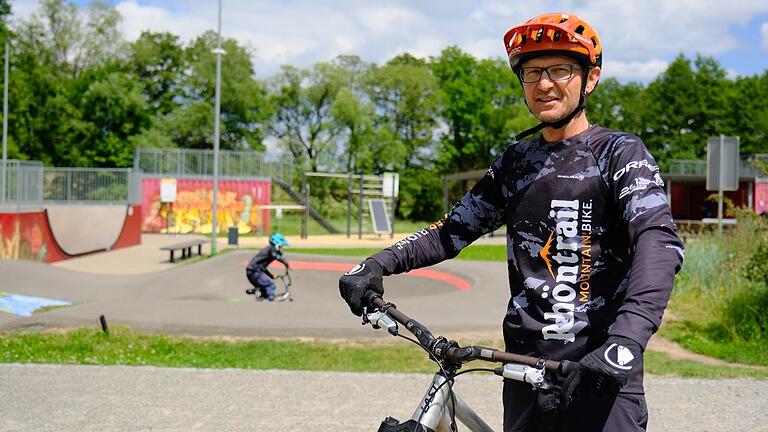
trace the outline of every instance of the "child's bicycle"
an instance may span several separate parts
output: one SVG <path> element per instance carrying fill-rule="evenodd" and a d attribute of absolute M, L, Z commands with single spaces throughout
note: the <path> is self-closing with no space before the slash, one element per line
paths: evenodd
<path fill-rule="evenodd" d="M 278 275 L 276 279 L 280 279 L 280 284 L 282 287 L 282 292 L 276 292 L 275 297 L 276 300 L 282 302 L 286 300 L 293 302 L 294 300 L 291 293 L 290 288 L 292 281 L 290 274 L 290 270 L 286 268 L 283 274 Z"/>
<path fill-rule="evenodd" d="M 290 288 L 292 281 L 289 269 L 285 269 L 283 273 L 276 276 L 275 280 L 280 282 L 275 282 L 276 288 L 275 286 L 276 291 L 274 300 L 281 302 L 287 300 L 291 302 L 294 302 Z M 259 293 L 259 289 L 252 289 L 246 290 L 247 293 L 254 295 L 256 301 L 264 301 L 267 299 Z"/>
<path fill-rule="evenodd" d="M 378 432 L 434 432 L 457 431 L 456 418 L 472 432 L 493 432 L 492 428 L 468 405 L 453 391 L 452 387 L 455 377 L 464 373 L 478 371 L 488 371 L 505 378 L 528 383 L 537 389 L 544 391 L 551 390 L 549 374 L 567 374 L 579 367 L 579 363 L 568 361 L 557 361 L 509 353 L 481 346 L 469 346 L 461 347 L 455 342 L 440 336 L 434 337 L 428 328 L 398 311 L 393 304 L 385 302 L 380 295 L 372 291 L 367 291 L 365 297 L 374 310 L 364 309 L 363 324 L 371 324 L 374 329 L 385 328 L 391 335 L 402 337 L 421 346 L 429 355 L 439 368 L 410 420 L 403 423 L 392 417 L 387 417 L 380 425 Z M 502 363 L 502 366 L 494 369 L 480 368 L 457 372 L 462 365 L 473 360 L 481 360 Z M 415 339 L 399 334 L 399 322 L 417 338 Z"/>

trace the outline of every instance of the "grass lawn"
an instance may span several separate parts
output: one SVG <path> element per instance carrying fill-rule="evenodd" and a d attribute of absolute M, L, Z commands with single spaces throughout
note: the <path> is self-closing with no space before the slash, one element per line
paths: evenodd
<path fill-rule="evenodd" d="M 93 328 L 84 328 L 62 332 L 48 332 L 31 334 L 11 333 L 0 334 L 0 363 L 33 363 L 111 365 L 148 365 L 168 367 L 274 369 L 321 371 L 409 372 L 430 373 L 436 369 L 420 348 L 407 341 L 395 338 L 337 342 L 317 340 L 222 340 L 139 333 L 123 326 L 113 326 L 109 335 Z M 706 378 L 721 378 L 745 376 L 768 378 L 768 369 L 709 366 L 694 362 L 673 360 L 663 354 L 648 351 L 646 358 L 646 370 L 651 374 Z M 461 340 L 461 344 L 478 344 L 486 346 L 502 346 L 502 341 Z M 476 362 L 466 367 L 488 367 L 488 363 Z"/>
<path fill-rule="evenodd" d="M 461 251 L 457 259 L 488 261 L 506 261 L 506 245 L 471 245 Z M 381 248 L 339 248 L 335 249 L 319 248 L 289 248 L 288 253 L 300 253 L 341 256 L 350 256 L 364 258 L 379 252 Z"/>

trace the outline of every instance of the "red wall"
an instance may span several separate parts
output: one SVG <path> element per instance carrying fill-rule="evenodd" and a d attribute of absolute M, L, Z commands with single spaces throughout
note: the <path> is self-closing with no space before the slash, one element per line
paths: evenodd
<path fill-rule="evenodd" d="M 717 197 L 717 192 L 707 191 L 704 184 L 697 184 L 673 183 L 671 194 L 673 218 L 678 219 L 699 220 L 705 218 L 717 218 L 717 200 L 714 201 L 706 199 L 713 195 Z M 732 201 L 735 207 L 739 208 L 748 206 L 749 200 L 749 182 L 741 182 L 737 191 L 732 191 L 724 192 L 724 197 Z M 755 188 L 755 209 L 759 214 L 758 203 L 758 199 L 759 188 Z M 726 217 L 731 217 L 726 208 L 724 207 L 726 211 Z M 768 199 L 768 185 L 766 185 L 766 196 Z"/>
<path fill-rule="evenodd" d="M 49 263 L 69 258 L 58 246 L 52 235 L 48 221 L 44 211 L 24 213 L 0 213 L 0 259 L 23 259 Z"/>
<path fill-rule="evenodd" d="M 141 229 L 142 207 L 139 205 L 132 205 L 129 208 L 122 231 L 117 241 L 112 245 L 111 249 L 115 249 L 137 245 L 141 244 Z"/>
<path fill-rule="evenodd" d="M 66 259 L 73 257 L 61 250 L 54 237 L 45 211 L 22 213 L 0 213 L 0 259 L 23 259 L 49 263 Z M 115 249 L 137 245 L 141 243 L 141 206 L 131 206 L 131 214 L 127 215 L 120 235 L 117 240 L 109 249 Z"/>
<path fill-rule="evenodd" d="M 176 201 L 172 204 L 170 213 L 168 213 L 168 205 L 160 203 L 160 178 L 144 178 L 142 182 L 142 231 L 149 232 L 202 233 L 207 234 L 211 233 L 212 218 L 212 180 L 177 178 L 176 189 Z M 271 183 L 267 181 L 237 180 L 220 180 L 218 185 L 217 210 L 217 231 L 225 232 L 231 227 L 237 227 L 241 234 L 252 232 L 269 232 L 269 210 L 259 210 L 257 206 L 271 203 Z M 167 223 L 172 227 L 168 231 Z"/>
<path fill-rule="evenodd" d="M 760 214 L 768 213 L 768 181 L 755 181 L 755 201 L 754 199 L 755 213 Z"/>

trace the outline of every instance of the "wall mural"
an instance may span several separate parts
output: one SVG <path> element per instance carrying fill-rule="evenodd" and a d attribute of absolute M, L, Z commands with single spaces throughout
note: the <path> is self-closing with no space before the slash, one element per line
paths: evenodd
<path fill-rule="evenodd" d="M 212 208 L 213 196 L 211 180 L 186 179 L 177 179 L 174 203 L 161 203 L 161 178 L 145 178 L 142 182 L 142 228 L 143 232 L 176 233 L 193 233 L 210 234 L 212 229 Z M 260 210 L 259 206 L 271 203 L 271 182 L 265 181 L 220 180 L 218 196 L 217 231 L 224 233 L 231 227 L 237 227 L 240 234 L 269 231 L 269 210 Z"/>
<path fill-rule="evenodd" d="M 53 238 L 44 212 L 32 212 L 30 213 L 10 213 L 0 214 L 0 259 L 20 259 L 44 262 L 52 262 L 67 258 L 61 251 Z"/>

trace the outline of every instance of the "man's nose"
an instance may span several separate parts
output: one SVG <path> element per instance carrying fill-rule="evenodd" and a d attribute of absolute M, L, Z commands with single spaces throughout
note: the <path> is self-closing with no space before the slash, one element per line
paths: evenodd
<path fill-rule="evenodd" d="M 546 73 L 543 73 L 538 83 L 538 87 L 542 89 L 549 89 L 554 86 L 554 82 L 550 79 Z"/>

